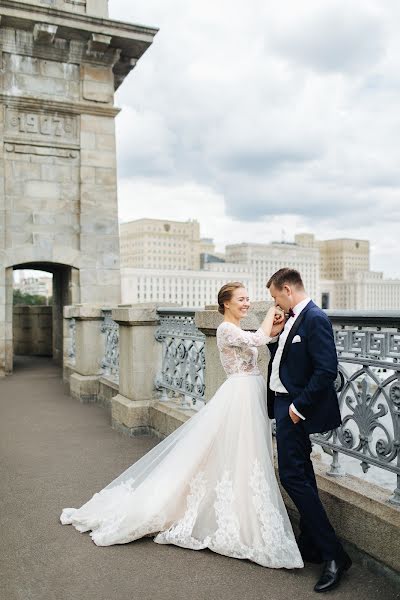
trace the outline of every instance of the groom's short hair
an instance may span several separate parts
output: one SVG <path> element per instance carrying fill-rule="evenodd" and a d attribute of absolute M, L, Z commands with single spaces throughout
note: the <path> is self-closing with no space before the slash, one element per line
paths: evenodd
<path fill-rule="evenodd" d="M 304 285 L 300 274 L 297 270 L 290 268 L 285 267 L 280 269 L 272 275 L 267 283 L 266 287 L 269 289 L 272 284 L 273 284 L 275 288 L 281 290 L 285 284 L 297 287 L 297 288 L 304 289 Z"/>

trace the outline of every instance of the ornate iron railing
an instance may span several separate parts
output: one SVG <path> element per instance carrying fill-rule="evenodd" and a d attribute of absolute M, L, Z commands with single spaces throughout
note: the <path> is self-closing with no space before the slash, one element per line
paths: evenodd
<path fill-rule="evenodd" d="M 339 368 L 336 386 L 343 422 L 340 428 L 333 431 L 311 436 L 313 442 L 319 445 L 332 456 L 329 475 L 341 475 L 343 471 L 338 455 L 344 454 L 359 461 L 364 473 L 373 465 L 397 475 L 397 485 L 390 502 L 400 505 L 400 315 L 387 313 L 356 314 L 351 312 L 341 313 L 327 311 L 333 324 L 339 361 Z M 189 407 L 204 400 L 205 374 L 204 337 L 195 326 L 194 319 L 195 311 L 182 309 L 159 309 L 160 323 L 155 338 L 163 344 L 162 369 L 155 386 L 163 392 L 162 400 L 168 400 L 167 390 L 183 397 L 182 406 Z"/>
<path fill-rule="evenodd" d="M 162 391 L 161 401 L 168 401 L 168 394 L 181 397 L 181 408 L 199 408 L 204 404 L 205 381 L 205 361 L 204 342 L 205 336 L 197 329 L 194 319 L 196 310 L 192 309 L 169 309 L 159 308 L 158 313 L 160 321 L 155 334 L 156 339 L 162 344 L 162 361 L 161 370 L 155 381 L 156 388 Z"/>
<path fill-rule="evenodd" d="M 67 352 L 68 362 L 72 365 L 74 365 L 76 361 L 76 322 L 75 318 L 68 319 L 69 339 L 68 348 Z"/>
<path fill-rule="evenodd" d="M 340 463 L 340 454 L 357 460 L 365 473 L 372 465 L 397 476 L 397 485 L 391 499 L 392 503 L 400 505 L 400 314 L 385 312 L 366 313 L 326 311 L 333 325 L 339 362 L 339 367 L 336 388 L 343 421 L 342 425 L 337 430 L 311 436 L 312 442 L 321 446 L 333 458 L 328 473 L 333 476 L 342 475 L 344 471 Z M 162 391 L 162 400 L 168 400 L 168 391 L 187 399 L 181 403 L 187 407 L 203 404 L 205 385 L 205 370 L 204 337 L 194 324 L 195 311 L 183 309 L 159 309 L 160 324 L 155 338 L 163 344 L 162 367 L 155 386 Z"/>
<path fill-rule="evenodd" d="M 342 416 L 342 425 L 334 431 L 310 436 L 313 442 L 320 445 L 332 458 L 329 474 L 334 476 L 343 474 L 338 454 L 344 454 L 357 460 L 365 473 L 372 465 L 393 473 L 397 476 L 397 485 L 390 500 L 394 504 L 400 505 L 400 313 L 366 313 L 326 311 L 333 325 L 339 362 L 338 376 L 336 382 L 336 388 Z"/>
<path fill-rule="evenodd" d="M 119 381 L 119 326 L 116 322 L 112 320 L 112 309 L 103 309 L 102 311 L 104 319 L 101 325 L 101 331 L 105 336 L 105 350 L 103 359 L 101 364 L 103 371 L 103 375 L 117 384 Z"/>

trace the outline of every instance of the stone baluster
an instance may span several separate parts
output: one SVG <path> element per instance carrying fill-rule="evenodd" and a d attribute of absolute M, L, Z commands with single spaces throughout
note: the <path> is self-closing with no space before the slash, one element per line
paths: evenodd
<path fill-rule="evenodd" d="M 78 399 L 84 403 L 97 401 L 99 386 L 99 379 L 102 374 L 102 362 L 104 355 L 105 345 L 105 339 L 101 332 L 101 327 L 103 320 L 103 312 L 104 306 L 98 306 L 90 304 L 76 304 L 72 306 L 65 307 L 64 314 L 67 320 L 72 318 L 75 319 L 75 360 L 74 364 L 70 366 L 71 372 L 69 380 L 71 396 Z"/>
<path fill-rule="evenodd" d="M 162 346 L 155 338 L 155 330 L 158 324 L 157 308 L 155 304 L 144 307 L 136 305 L 121 305 L 112 310 L 112 319 L 119 324 L 120 363 L 119 368 L 119 394 L 112 399 L 112 423 L 113 427 L 130 435 L 146 434 L 151 432 L 150 421 L 150 410 L 157 402 L 155 391 L 155 380 L 161 364 L 162 356 Z"/>

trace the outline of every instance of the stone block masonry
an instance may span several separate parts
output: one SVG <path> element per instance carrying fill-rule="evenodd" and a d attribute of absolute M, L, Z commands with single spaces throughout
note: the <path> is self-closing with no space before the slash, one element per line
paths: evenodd
<path fill-rule="evenodd" d="M 52 348 L 54 360 L 63 361 L 62 307 L 75 302 L 120 303 L 120 271 L 114 119 L 119 110 L 114 107 L 114 92 L 152 42 L 157 29 L 108 20 L 108 0 L 56 0 L 49 2 L 38 0 L 1 0 L 0 11 L 0 288 L 6 290 L 0 296 L 0 315 L 4 315 L 0 332 L 0 376 L 12 371 L 13 355 L 12 322 L 12 274 L 14 268 L 35 268 L 53 273 L 54 303 L 52 314 Z"/>

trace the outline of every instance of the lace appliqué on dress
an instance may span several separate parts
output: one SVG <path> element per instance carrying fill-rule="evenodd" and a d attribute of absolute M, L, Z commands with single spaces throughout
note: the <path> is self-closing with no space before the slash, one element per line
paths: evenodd
<path fill-rule="evenodd" d="M 190 484 L 190 492 L 187 497 L 187 506 L 184 516 L 167 530 L 162 532 L 157 535 L 154 541 L 158 543 L 170 543 L 191 549 L 201 549 L 206 547 L 209 542 L 209 538 L 205 538 L 202 542 L 192 537 L 192 533 L 199 511 L 199 506 L 205 495 L 207 490 L 206 481 L 204 476 L 204 472 L 200 471 L 192 480 Z"/>
<path fill-rule="evenodd" d="M 203 472 L 198 473 L 193 479 L 190 485 L 190 492 L 187 498 L 187 507 L 184 517 L 167 530 L 158 534 L 154 541 L 158 543 L 170 543 L 187 548 L 198 550 L 207 547 L 218 553 L 240 559 L 248 559 L 267 567 L 279 568 L 284 567 L 291 568 L 304 566 L 292 532 L 284 527 L 284 522 L 277 506 L 278 497 L 272 498 L 267 481 L 257 459 L 255 459 L 249 481 L 249 487 L 252 503 L 248 507 L 248 511 L 254 511 L 261 533 L 262 543 L 256 543 L 252 546 L 244 544 L 241 539 L 241 527 L 239 518 L 235 511 L 235 497 L 233 481 L 228 470 L 225 470 L 221 478 L 213 489 L 208 488 Z M 214 494 L 216 498 L 213 504 L 216 518 L 217 527 L 214 533 L 200 540 L 193 537 L 193 530 L 199 514 L 199 506 L 207 494 Z"/>
<path fill-rule="evenodd" d="M 224 322 L 217 327 L 217 344 L 219 349 L 221 362 L 224 369 L 228 376 L 234 374 L 261 374 L 257 365 L 258 353 L 257 347 L 266 345 L 271 338 L 267 336 L 260 327 L 255 333 L 243 330 L 232 323 Z"/>
<path fill-rule="evenodd" d="M 271 490 L 262 471 L 258 460 L 255 459 L 250 481 L 250 485 L 253 491 L 253 504 L 261 526 L 261 533 L 264 543 L 263 547 L 256 549 L 256 553 L 259 553 L 259 558 L 266 556 L 270 561 L 270 566 L 287 567 L 291 568 L 294 565 L 302 568 L 303 562 L 301 558 L 297 544 L 293 536 L 284 525 L 284 521 L 282 515 L 278 509 L 278 494 L 273 499 Z M 270 550 L 273 549 L 273 556 Z"/>
<path fill-rule="evenodd" d="M 240 522 L 234 510 L 234 501 L 235 499 L 232 480 L 229 477 L 229 471 L 226 470 L 223 474 L 222 479 L 217 483 L 215 491 L 217 498 L 214 504 L 214 508 L 218 527 L 216 532 L 213 536 L 209 547 L 216 552 L 237 558 L 242 558 L 247 548 L 240 542 Z"/>

